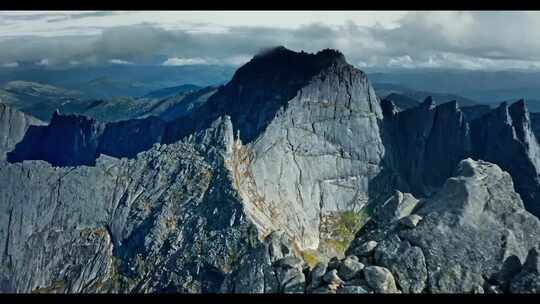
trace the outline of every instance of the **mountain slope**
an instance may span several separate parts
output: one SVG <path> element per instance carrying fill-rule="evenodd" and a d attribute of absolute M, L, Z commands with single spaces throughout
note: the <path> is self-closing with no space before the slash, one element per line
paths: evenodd
<path fill-rule="evenodd" d="M 172 87 L 169 87 L 153 91 L 150 92 L 144 95 L 143 98 L 164 98 L 171 97 L 178 94 L 183 93 L 200 90 L 202 88 L 200 87 L 195 85 L 189 84 L 185 84 L 183 85 L 176 86 Z"/>

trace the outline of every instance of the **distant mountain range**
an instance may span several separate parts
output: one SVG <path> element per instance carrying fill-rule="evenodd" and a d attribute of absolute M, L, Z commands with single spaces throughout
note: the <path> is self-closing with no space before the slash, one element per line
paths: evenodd
<path fill-rule="evenodd" d="M 115 65 L 110 66 L 78 67 L 67 69 L 37 68 L 38 67 L 10 69 L 0 69 L 0 87 L 9 82 L 19 80 L 50 85 L 80 92 L 88 99 L 107 99 L 115 97 L 138 97 L 143 96 L 153 91 L 185 84 L 192 84 L 200 87 L 221 85 L 229 80 L 233 75 L 235 68 L 231 66 L 209 65 L 167 66 Z"/>
<path fill-rule="evenodd" d="M 83 114 L 97 119 L 104 122 L 141 118 L 152 115 L 161 116 L 166 120 L 176 119 L 197 108 L 199 104 L 215 91 L 215 87 L 207 87 L 203 88 L 195 85 L 188 84 L 151 91 L 139 98 L 126 96 L 122 97 L 113 97 L 106 99 L 87 99 L 83 93 L 49 85 L 24 81 L 12 81 L 0 88 L 0 102 L 45 121 L 49 121 L 54 111 L 58 110 L 62 113 L 69 114 Z"/>
<path fill-rule="evenodd" d="M 397 85 L 403 86 L 414 90 L 448 94 L 449 93 L 456 94 L 475 101 L 482 104 L 497 104 L 506 100 L 513 100 L 524 99 L 528 101 L 528 106 L 535 111 L 540 108 L 537 104 L 540 99 L 540 72 L 520 71 L 479 71 L 439 69 L 440 70 L 426 69 L 416 69 L 414 70 L 398 70 L 390 72 L 379 73 L 375 72 L 369 74 L 371 80 L 374 84 L 381 83 Z"/>

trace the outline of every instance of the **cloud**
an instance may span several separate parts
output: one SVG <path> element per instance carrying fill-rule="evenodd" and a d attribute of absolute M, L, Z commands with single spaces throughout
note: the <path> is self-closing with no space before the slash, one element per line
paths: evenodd
<path fill-rule="evenodd" d="M 249 56 L 242 55 L 238 56 L 234 56 L 220 59 L 216 58 L 202 58 L 198 57 L 192 58 L 177 58 L 179 57 L 170 58 L 163 62 L 162 65 L 167 66 L 173 66 L 196 65 L 226 65 L 239 66 L 249 61 L 252 58 Z"/>
<path fill-rule="evenodd" d="M 58 17 L 46 19 L 46 22 L 50 23 L 70 20 L 85 19 L 85 18 L 98 17 L 112 16 L 118 14 L 118 12 L 108 11 L 98 11 L 94 12 L 79 12 L 67 14 L 57 15 Z"/>
<path fill-rule="evenodd" d="M 407 14 L 398 22 L 399 26 L 393 29 L 383 29 L 371 28 L 369 33 L 384 43 L 389 53 L 396 55 L 406 53 L 414 55 L 418 58 L 442 52 L 482 58 L 497 59 L 532 60 L 540 60 L 540 41 L 537 37 L 540 33 L 540 12 L 447 12 L 416 12 Z"/>
<path fill-rule="evenodd" d="M 110 59 L 108 62 L 112 64 L 123 65 L 130 65 L 134 63 L 125 60 L 117 59 Z"/>
<path fill-rule="evenodd" d="M 41 59 L 40 61 L 36 62 L 36 65 L 44 66 L 48 66 L 50 63 L 48 59 Z"/>
<path fill-rule="evenodd" d="M 209 61 L 205 59 L 201 58 L 180 58 L 174 57 L 176 58 L 170 58 L 165 61 L 162 65 L 167 66 L 175 66 L 194 65 L 205 65 L 209 64 Z"/>
<path fill-rule="evenodd" d="M 98 23 L 88 27 L 99 34 L 60 36 L 28 36 L 6 37 L 0 39 L 0 62 L 19 62 L 24 61 L 37 62 L 47 57 L 49 64 L 64 64 L 68 66 L 74 61 L 84 64 L 112 64 L 150 62 L 165 65 L 212 64 L 238 65 L 243 64 L 262 49 L 279 45 L 283 45 L 294 50 L 313 52 L 326 48 L 335 48 L 341 50 L 350 62 L 362 68 L 453 68 L 476 69 L 504 69 L 511 68 L 540 69 L 540 51 L 540 12 L 411 12 L 406 14 L 391 27 L 376 25 L 359 25 L 349 20 L 340 25 L 330 25 L 320 22 L 302 25 L 294 28 L 280 28 L 256 26 L 230 26 L 218 31 L 196 31 L 192 28 L 182 29 L 166 29 L 156 24 L 144 23 L 131 25 L 100 28 Z M 70 18 L 91 17 L 99 12 L 77 16 L 70 14 Z M 82 23 L 70 25 L 77 29 Z M 11 16 L 15 18 L 27 18 L 23 16 Z"/>
<path fill-rule="evenodd" d="M 7 62 L 9 63 L 5 63 L 1 65 L 2 67 L 7 68 L 14 68 L 19 66 L 18 62 Z"/>

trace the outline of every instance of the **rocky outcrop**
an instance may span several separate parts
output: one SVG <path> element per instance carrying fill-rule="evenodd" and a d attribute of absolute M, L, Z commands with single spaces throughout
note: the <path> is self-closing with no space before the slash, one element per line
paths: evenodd
<path fill-rule="evenodd" d="M 537 141 L 540 137 L 540 113 L 528 113 L 530 114 L 531 126 L 533 133 L 536 135 L 537 139 Z"/>
<path fill-rule="evenodd" d="M 460 107 L 461 111 L 463 114 L 466 120 L 469 122 L 481 117 L 485 114 L 491 111 L 491 109 L 489 105 L 476 105 L 472 106 Z"/>
<path fill-rule="evenodd" d="M 2 130 L 0 133 L 0 161 L 6 159 L 6 153 L 12 150 L 18 142 L 22 140 L 29 127 L 33 125 L 36 126 L 43 125 L 44 123 L 33 117 L 25 114 L 9 106 L 0 103 L 0 130 Z"/>
<path fill-rule="evenodd" d="M 516 190 L 521 196 L 527 209 L 535 215 L 540 216 L 540 147 L 536 138 L 532 131 L 530 117 L 524 101 L 521 100 L 509 106 L 504 102 L 496 109 L 478 119 L 471 122 L 471 131 L 474 148 L 474 157 L 495 163 L 511 174 L 515 184 Z"/>
<path fill-rule="evenodd" d="M 517 191 L 521 196 L 528 211 L 538 216 L 540 212 L 538 199 L 540 191 L 540 147 L 534 134 L 529 113 L 523 100 L 518 101 L 509 106 L 505 102 L 496 109 L 488 111 L 484 108 L 467 108 L 465 112 L 460 109 L 455 101 L 435 106 L 429 97 L 420 106 L 399 112 L 391 100 L 383 100 L 381 104 L 385 119 L 383 125 L 383 138 L 388 156 L 388 164 L 399 176 L 395 185 L 398 190 L 409 192 L 418 197 L 430 196 L 440 188 L 446 179 L 451 176 L 453 169 L 462 159 L 470 157 L 495 163 L 512 175 Z"/>
<path fill-rule="evenodd" d="M 519 195 L 513 191 L 512 177 L 494 164 L 467 159 L 459 163 L 454 177 L 449 178 L 439 192 L 430 199 L 423 200 L 413 214 L 419 216 L 415 226 L 401 225 L 399 220 L 387 222 L 371 221 L 358 234 L 349 250 L 352 254 L 359 247 L 369 241 L 376 241 L 377 245 L 372 254 L 364 261 L 369 264 L 387 268 L 396 280 L 397 287 L 403 292 L 412 293 L 428 292 L 433 293 L 468 293 L 479 290 L 520 291 L 519 286 L 530 286 L 537 276 L 528 277 L 534 267 L 520 265 L 534 265 L 531 249 L 538 245 L 540 234 L 540 220 L 525 210 Z M 510 288 L 510 283 L 517 287 Z"/>
<path fill-rule="evenodd" d="M 60 115 L 57 110 L 53 115 L 49 126 L 34 126 L 29 128 L 23 139 L 12 152 L 8 153 L 7 158 L 9 162 L 20 162 L 24 160 L 45 160 L 55 166 L 63 166 L 94 165 L 96 160 L 99 155 L 98 147 L 101 136 L 105 128 L 105 125 L 94 120 L 83 116 L 70 115 L 66 116 Z"/>
<path fill-rule="evenodd" d="M 27 160 L 43 160 L 55 166 L 78 166 L 82 165 L 95 166 L 97 158 L 102 154 L 119 158 L 125 157 L 133 158 L 140 152 L 148 150 L 155 144 L 161 142 L 166 127 L 166 123 L 158 118 L 153 116 L 143 119 L 139 119 L 108 123 L 102 123 L 92 118 L 78 115 L 61 115 L 57 110 L 48 125 L 31 126 L 21 140 L 8 155 L 7 160 L 12 163 Z"/>
<path fill-rule="evenodd" d="M 428 195 L 442 185 L 451 174 L 458 162 L 470 154 L 471 150 L 469 127 L 455 100 L 436 107 L 431 98 L 427 98 L 420 106 L 400 112 L 396 111 L 392 102 L 388 100 L 382 101 L 385 114 L 385 135 L 388 149 L 391 155 L 391 165 L 401 176 L 400 189 L 422 196 Z"/>
<path fill-rule="evenodd" d="M 540 293 L 540 267 L 539 250 L 536 246 L 530 249 L 524 264 L 520 272 L 515 276 L 513 278 L 510 285 L 510 291 L 513 293 Z"/>
<path fill-rule="evenodd" d="M 122 157 L 133 158 L 139 153 L 150 149 L 155 143 L 161 143 L 165 128 L 166 128 L 166 123 L 157 117 L 151 116 L 144 119 L 138 119 L 109 123 L 105 127 L 99 141 L 98 153 L 120 158 Z"/>

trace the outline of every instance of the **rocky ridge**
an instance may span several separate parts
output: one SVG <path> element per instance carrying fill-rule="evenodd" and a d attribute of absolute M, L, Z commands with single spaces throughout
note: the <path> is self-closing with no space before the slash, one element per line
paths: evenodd
<path fill-rule="evenodd" d="M 540 217 L 538 194 L 540 187 L 540 159 L 539 155 L 540 147 L 532 128 L 530 115 L 523 100 L 518 101 L 509 106 L 505 102 L 497 108 L 476 117 L 475 119 L 467 118 L 456 102 L 449 102 L 437 106 L 428 97 L 420 106 L 403 111 L 397 111 L 391 100 L 383 100 L 382 105 L 385 116 L 384 124 L 386 147 L 390 154 L 389 164 L 398 173 L 400 178 L 395 188 L 405 192 L 410 192 L 417 196 L 431 196 L 451 174 L 456 165 L 463 159 L 468 157 L 485 160 L 496 164 L 511 174 L 514 180 L 517 192 L 521 195 L 526 207 L 532 213 Z"/>

